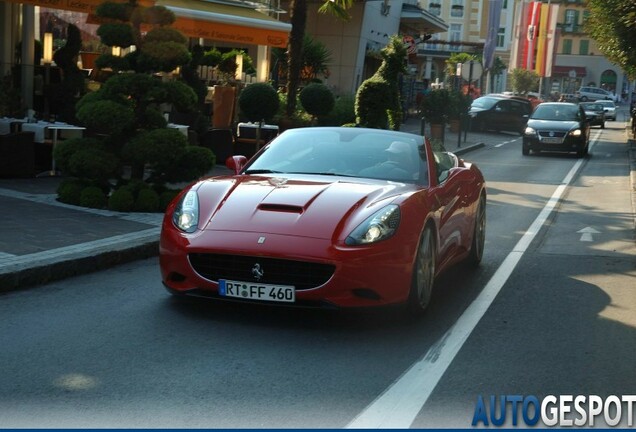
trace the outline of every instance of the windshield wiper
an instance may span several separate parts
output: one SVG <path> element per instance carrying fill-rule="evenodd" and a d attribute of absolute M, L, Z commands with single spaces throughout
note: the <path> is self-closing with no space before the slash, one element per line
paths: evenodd
<path fill-rule="evenodd" d="M 250 169 L 252 170 L 247 170 L 246 169 L 245 174 L 267 174 L 282 173 L 281 171 L 277 171 L 268 169 Z"/>
<path fill-rule="evenodd" d="M 356 177 L 356 176 L 335 172 L 290 172 L 287 174 L 297 174 L 316 175 L 333 176 L 352 177 Z"/>

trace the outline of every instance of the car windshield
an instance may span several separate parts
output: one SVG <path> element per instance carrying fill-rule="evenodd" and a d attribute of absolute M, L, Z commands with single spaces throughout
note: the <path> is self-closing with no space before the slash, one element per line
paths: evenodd
<path fill-rule="evenodd" d="M 609 107 L 614 108 L 615 106 L 614 102 L 610 101 L 598 101 L 597 103 L 603 106 L 604 107 Z"/>
<path fill-rule="evenodd" d="M 485 97 L 480 97 L 474 100 L 471 105 L 471 108 L 488 109 L 489 109 L 495 105 L 495 104 L 501 99 L 484 96 Z"/>
<path fill-rule="evenodd" d="M 603 110 L 603 106 L 601 104 L 595 103 L 588 103 L 586 104 L 582 104 L 582 105 L 586 111 L 601 111 Z"/>
<path fill-rule="evenodd" d="M 566 104 L 561 105 L 551 104 L 542 104 L 537 107 L 532 116 L 532 119 L 543 120 L 572 121 L 578 121 L 578 108 L 576 105 Z"/>
<path fill-rule="evenodd" d="M 270 142 L 254 161 L 246 167 L 243 174 L 256 174 L 279 173 L 286 174 L 306 174 L 368 178 L 424 184 L 428 182 L 425 145 L 423 138 L 419 135 L 381 130 L 343 127 L 344 128 L 299 128 L 286 131 Z"/>

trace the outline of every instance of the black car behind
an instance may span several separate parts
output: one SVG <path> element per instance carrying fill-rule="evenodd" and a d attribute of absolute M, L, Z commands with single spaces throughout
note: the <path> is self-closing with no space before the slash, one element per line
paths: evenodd
<path fill-rule="evenodd" d="M 522 151 L 523 155 L 527 155 L 532 151 L 543 151 L 576 152 L 579 157 L 586 155 L 589 147 L 590 126 L 582 106 L 572 103 L 554 102 L 552 103 L 543 103 L 537 106 L 527 123 L 523 137 Z"/>
<path fill-rule="evenodd" d="M 603 105 L 597 102 L 582 102 L 581 105 L 584 109 L 586 116 L 587 120 L 591 126 L 600 126 L 603 130 L 605 127 L 605 119 L 606 121 L 605 113 Z"/>
<path fill-rule="evenodd" d="M 523 134 L 526 123 L 532 111 L 532 104 L 527 98 L 510 96 L 495 94 L 491 94 L 475 99 L 472 103 L 469 112 L 471 123 L 471 129 L 477 131 L 491 130 L 500 131 L 508 131 L 517 132 Z"/>

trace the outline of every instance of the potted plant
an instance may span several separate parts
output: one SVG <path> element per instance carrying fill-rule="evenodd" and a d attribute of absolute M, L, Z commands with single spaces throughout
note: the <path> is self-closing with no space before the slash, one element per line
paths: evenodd
<path fill-rule="evenodd" d="M 259 147 L 261 143 L 265 143 L 267 139 L 261 140 L 261 130 L 263 123 L 272 119 L 279 109 L 280 102 L 277 91 L 268 83 L 255 83 L 246 86 L 241 92 L 238 99 L 239 107 L 242 115 L 249 121 L 257 124 L 255 138 L 254 140 L 250 139 L 237 138 L 237 150 L 240 154 L 252 156 Z M 241 145 L 239 150 L 239 144 L 247 144 L 247 146 Z"/>
<path fill-rule="evenodd" d="M 469 96 L 458 90 L 452 90 L 450 93 L 450 101 L 448 113 L 450 128 L 451 132 L 459 132 L 461 120 L 468 114 L 472 100 Z"/>
<path fill-rule="evenodd" d="M 214 128 L 230 128 L 233 121 L 235 109 L 237 90 L 236 74 L 238 67 L 237 56 L 248 57 L 243 51 L 234 49 L 228 52 L 222 54 L 217 49 L 213 49 L 205 54 L 202 64 L 215 67 L 218 75 L 218 84 L 214 86 L 213 107 L 213 111 L 212 124 Z"/>
<path fill-rule="evenodd" d="M 423 96 L 421 103 L 421 112 L 424 118 L 431 126 L 431 138 L 441 138 L 445 124 L 448 122 L 449 114 L 449 107 L 451 103 L 451 99 L 450 92 L 446 89 L 436 89 Z"/>

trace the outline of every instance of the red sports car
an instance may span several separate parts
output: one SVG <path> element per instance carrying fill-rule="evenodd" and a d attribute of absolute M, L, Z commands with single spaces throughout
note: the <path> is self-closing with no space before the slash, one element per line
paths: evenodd
<path fill-rule="evenodd" d="M 261 149 L 248 163 L 244 156 L 229 157 L 226 164 L 236 174 L 203 179 L 186 188 L 168 207 L 163 222 L 160 245 L 160 263 L 163 283 L 172 294 L 202 296 L 220 299 L 302 306 L 347 307 L 365 307 L 404 303 L 415 313 L 423 311 L 429 303 L 435 276 L 464 258 L 477 265 L 483 255 L 486 221 L 486 192 L 484 178 L 476 165 L 464 161 L 453 154 L 433 149 L 428 139 L 413 134 L 375 129 L 338 127 L 289 129 Z"/>

